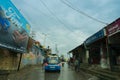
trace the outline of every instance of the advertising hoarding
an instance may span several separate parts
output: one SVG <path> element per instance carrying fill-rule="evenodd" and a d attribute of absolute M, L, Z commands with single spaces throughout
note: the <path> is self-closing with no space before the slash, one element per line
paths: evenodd
<path fill-rule="evenodd" d="M 21 52 L 21 53 L 26 51 L 26 49 L 28 41 L 28 36 L 30 32 L 30 26 L 29 24 L 19 11 L 10 0 L 0 0 L 0 46 L 1 48 L 5 48 L 10 49 L 17 52 Z"/>
<path fill-rule="evenodd" d="M 118 19 L 112 23 L 110 24 L 106 27 L 107 29 L 107 35 L 110 36 L 120 31 L 120 18 Z"/>

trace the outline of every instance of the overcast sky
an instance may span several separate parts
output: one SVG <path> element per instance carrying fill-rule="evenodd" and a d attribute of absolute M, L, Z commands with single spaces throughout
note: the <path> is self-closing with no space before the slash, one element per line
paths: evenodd
<path fill-rule="evenodd" d="M 24 16 L 28 21 L 30 24 L 33 31 L 35 31 L 36 35 L 35 39 L 39 41 L 40 41 L 41 44 L 44 45 L 45 35 L 46 33 L 46 40 L 45 45 L 51 47 L 53 51 L 53 54 L 55 51 L 55 44 L 57 44 L 57 47 L 59 51 L 59 54 L 65 54 L 69 51 L 80 45 L 82 43 L 90 36 L 99 30 L 106 26 L 105 24 L 98 22 L 87 17 L 69 7 L 60 0 L 12 0 L 12 1 Z M 73 8 L 74 8 L 83 12 L 101 21 L 106 23 L 110 23 L 120 17 L 120 0 L 68 0 L 71 4 Z M 67 1 L 67 0 L 63 0 L 63 1 Z"/>

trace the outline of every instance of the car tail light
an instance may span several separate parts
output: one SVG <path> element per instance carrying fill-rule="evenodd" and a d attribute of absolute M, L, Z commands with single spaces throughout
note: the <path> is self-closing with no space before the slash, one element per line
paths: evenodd
<path fill-rule="evenodd" d="M 46 63 L 43 65 L 47 66 L 49 64 Z"/>
<path fill-rule="evenodd" d="M 61 66 L 61 64 L 58 64 L 58 66 Z"/>

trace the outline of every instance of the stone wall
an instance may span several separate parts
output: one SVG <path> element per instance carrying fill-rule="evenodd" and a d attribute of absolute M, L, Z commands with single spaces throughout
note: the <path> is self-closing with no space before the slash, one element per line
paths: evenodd
<path fill-rule="evenodd" d="M 12 52 L 6 49 L 0 49 L 0 70 L 17 70 L 19 61 L 20 56 L 19 58 L 19 54 L 15 53 Z"/>

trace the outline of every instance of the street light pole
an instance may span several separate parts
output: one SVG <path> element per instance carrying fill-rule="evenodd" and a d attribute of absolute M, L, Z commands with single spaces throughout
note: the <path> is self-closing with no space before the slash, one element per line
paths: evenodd
<path fill-rule="evenodd" d="M 42 34 L 44 35 L 44 39 L 43 44 L 45 48 L 46 40 L 47 34 L 43 33 Z"/>
<path fill-rule="evenodd" d="M 56 43 L 55 45 L 55 53 L 58 54 L 59 53 L 58 48 Z"/>

